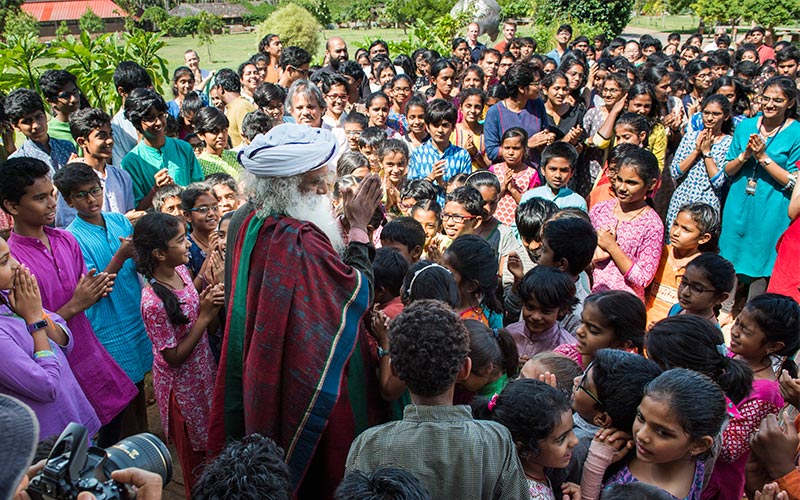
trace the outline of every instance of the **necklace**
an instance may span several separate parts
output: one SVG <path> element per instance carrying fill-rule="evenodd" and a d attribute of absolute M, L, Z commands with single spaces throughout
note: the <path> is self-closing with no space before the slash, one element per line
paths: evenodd
<path fill-rule="evenodd" d="M 615 213 L 615 217 L 619 220 L 623 222 L 630 222 L 637 218 L 640 215 L 649 207 L 646 203 L 643 207 L 636 211 L 636 213 L 631 217 L 623 219 Z M 620 211 L 620 215 L 626 215 L 622 210 L 621 206 L 618 201 L 617 207 Z"/>
<path fill-rule="evenodd" d="M 764 133 L 765 141 L 764 153 L 783 128 L 787 121 L 785 116 L 779 127 L 774 128 L 769 134 L 766 133 L 766 129 L 763 124 L 763 115 L 759 120 L 757 128 L 760 135 L 763 127 Z M 756 178 L 757 166 L 759 165 L 759 161 L 754 161 L 751 175 L 747 180 L 745 190 L 746 195 L 754 196 L 758 185 L 758 179 Z"/>

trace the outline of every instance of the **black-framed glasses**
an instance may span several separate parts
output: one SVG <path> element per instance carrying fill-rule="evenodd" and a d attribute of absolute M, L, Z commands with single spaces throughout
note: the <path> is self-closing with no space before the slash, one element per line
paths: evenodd
<path fill-rule="evenodd" d="M 700 284 L 688 281 L 683 275 L 678 275 L 676 279 L 679 288 L 684 288 L 688 287 L 692 293 L 697 294 L 701 294 L 711 292 L 716 292 L 716 289 L 706 288 Z"/>
<path fill-rule="evenodd" d="M 78 191 L 71 194 L 70 197 L 75 200 L 85 200 L 90 196 L 95 199 L 101 197 L 103 193 L 103 188 L 100 186 L 96 186 L 88 191 Z"/>
<path fill-rule="evenodd" d="M 205 206 L 196 207 L 191 209 L 190 211 L 192 212 L 196 212 L 202 214 L 206 214 L 210 211 L 217 212 L 219 212 L 219 205 L 215 205 L 207 206 L 203 205 Z"/>
<path fill-rule="evenodd" d="M 308 69 L 302 69 L 295 66 L 289 65 L 288 66 L 288 67 L 299 73 L 304 77 L 308 75 L 310 70 Z"/>
<path fill-rule="evenodd" d="M 167 117 L 167 112 L 162 112 L 155 115 L 148 116 L 141 119 L 141 123 L 148 126 L 151 126 L 160 120 L 165 125 Z"/>
<path fill-rule="evenodd" d="M 596 395 L 585 386 L 586 378 L 589 371 L 593 365 L 592 361 L 587 367 L 580 379 L 578 384 L 575 386 L 574 391 L 576 392 L 579 390 L 583 391 L 586 394 L 598 405 L 602 407 L 604 405 Z"/>
<path fill-rule="evenodd" d="M 460 215 L 462 214 L 440 213 L 440 219 L 444 222 L 451 219 L 456 223 L 459 224 L 463 223 L 467 220 L 473 219 L 477 217 L 472 215 L 468 216 Z"/>
<path fill-rule="evenodd" d="M 70 90 L 63 91 L 57 95 L 57 98 L 63 100 L 68 100 L 72 97 L 78 97 L 81 95 L 81 91 L 79 89 L 75 88 L 75 89 L 70 91 Z"/>

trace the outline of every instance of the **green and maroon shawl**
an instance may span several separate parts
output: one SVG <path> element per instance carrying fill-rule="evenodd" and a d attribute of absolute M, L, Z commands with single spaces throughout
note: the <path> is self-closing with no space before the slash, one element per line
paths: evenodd
<path fill-rule="evenodd" d="M 213 456 L 220 452 L 227 441 L 240 438 L 246 434 L 259 433 L 275 440 L 285 451 L 295 493 L 303 480 L 337 403 L 341 404 L 346 366 L 357 344 L 359 323 L 369 304 L 368 282 L 361 273 L 342 262 L 325 235 L 315 226 L 286 217 L 270 216 L 263 219 L 251 214 L 244 222 L 237 237 L 233 257 L 232 295 L 212 407 L 209 441 L 209 450 Z M 342 426 L 352 432 L 353 423 Z M 347 450 L 341 459 L 342 471 Z"/>

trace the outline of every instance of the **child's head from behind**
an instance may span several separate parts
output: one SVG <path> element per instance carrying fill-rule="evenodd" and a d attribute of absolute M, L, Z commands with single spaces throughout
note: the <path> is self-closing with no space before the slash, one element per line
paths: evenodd
<path fill-rule="evenodd" d="M 573 432 L 572 414 L 568 397 L 561 391 L 537 380 L 527 379 L 519 379 L 508 384 L 496 399 L 478 398 L 472 402 L 473 415 L 478 419 L 495 421 L 508 428 L 522 461 L 551 468 L 565 468 L 569 463 L 573 448 L 577 445 L 578 441 Z"/>
<path fill-rule="evenodd" d="M 112 136 L 111 123 L 111 117 L 106 113 L 100 109 L 94 108 L 84 108 L 71 114 L 69 119 L 70 133 L 77 143 L 84 151 L 85 155 L 97 158 L 102 158 L 108 161 L 112 158 L 112 152 L 114 141 Z"/>
<path fill-rule="evenodd" d="M 459 291 L 451 272 L 446 268 L 430 260 L 421 260 L 409 268 L 403 281 L 402 294 L 404 304 L 408 305 L 418 300 L 430 299 L 444 302 L 454 308 L 459 305 Z"/>
<path fill-rule="evenodd" d="M 578 349 L 582 355 L 593 356 L 598 350 L 606 348 L 632 350 L 641 353 L 646 329 L 646 311 L 643 303 L 637 296 L 629 292 L 620 290 L 608 290 L 591 295 L 585 299 L 582 314 L 582 322 L 577 331 Z"/>
<path fill-rule="evenodd" d="M 538 262 L 541 255 L 542 229 L 546 221 L 558 211 L 558 207 L 554 202 L 536 197 L 525 201 L 518 206 L 515 217 L 515 221 L 522 241 L 530 257 L 534 262 Z"/>
<path fill-rule="evenodd" d="M 4 107 L 5 113 L 13 127 L 21 133 L 27 138 L 37 142 L 46 142 L 48 137 L 47 133 L 48 129 L 44 105 L 41 98 L 35 91 L 29 89 L 21 88 L 13 91 L 6 97 Z"/>
<path fill-rule="evenodd" d="M 460 384 L 468 391 L 477 392 L 488 384 L 500 378 L 504 374 L 511 379 L 515 377 L 519 370 L 518 363 L 519 356 L 514 339 L 505 329 L 493 329 L 476 320 L 465 320 L 464 323 L 469 333 L 470 339 L 470 349 L 469 354 L 472 364 L 470 376 Z"/>
<path fill-rule="evenodd" d="M 344 177 L 346 175 L 353 175 L 362 178 L 366 177 L 370 172 L 370 166 L 369 161 L 366 156 L 356 149 L 355 151 L 348 151 L 342 154 L 337 161 L 336 172 L 338 178 Z"/>
<path fill-rule="evenodd" d="M 273 119 L 267 114 L 260 110 L 256 110 L 246 114 L 242 122 L 241 135 L 249 143 L 253 141 L 257 135 L 268 133 L 274 125 Z"/>
<path fill-rule="evenodd" d="M 428 200 L 432 201 L 436 201 L 437 197 L 437 192 L 436 188 L 431 182 L 426 179 L 407 179 L 402 186 L 400 193 L 399 209 L 406 215 L 411 215 L 410 210 L 416 205 Z M 441 212 L 441 206 L 438 211 Z"/>
<path fill-rule="evenodd" d="M 381 499 L 404 500 L 430 500 L 430 495 L 428 491 L 418 478 L 408 471 L 398 467 L 383 466 L 367 474 L 358 470 L 348 471 L 335 491 L 335 500 L 370 500 Z"/>
<path fill-rule="evenodd" d="M 375 300 L 376 304 L 384 303 L 400 295 L 401 290 L 409 265 L 403 255 L 395 249 L 386 246 L 377 249 L 373 263 L 375 294 Z"/>
<path fill-rule="evenodd" d="M 629 433 L 636 417 L 636 409 L 640 402 L 644 387 L 661 373 L 661 368 L 654 362 L 640 355 L 613 349 L 600 349 L 595 355 L 594 359 L 583 374 L 574 378 L 572 408 L 586 421 L 600 427 L 612 427 Z"/>
<path fill-rule="evenodd" d="M 499 312 L 501 309 L 495 294 L 497 283 L 498 262 L 492 249 L 482 237 L 475 235 L 466 235 L 455 239 L 444 253 L 441 260 L 442 264 L 450 270 L 458 286 L 462 305 L 471 304 L 476 305 L 480 303 L 484 304 L 491 310 Z"/>
<path fill-rule="evenodd" d="M 726 300 L 736 281 L 734 266 L 727 260 L 715 253 L 702 253 L 687 264 L 683 274 L 678 277 L 678 300 L 681 307 L 689 313 L 701 315 L 713 312 L 713 308 L 719 305 Z"/>
<path fill-rule="evenodd" d="M 540 376 L 544 375 L 548 372 L 556 377 L 557 388 L 571 397 L 573 386 L 573 380 L 582 374 L 581 368 L 575 361 L 564 355 L 550 351 L 543 351 L 535 355 L 524 363 L 520 371 L 520 378 L 539 380 Z"/>
<path fill-rule="evenodd" d="M 782 369 L 787 370 L 792 377 L 797 377 L 797 366 L 792 359 L 800 347 L 800 306 L 789 297 L 780 294 L 766 293 L 752 298 L 745 306 L 737 318 L 731 331 L 731 351 L 746 359 L 769 363 L 769 356 L 776 355 L 782 357 Z"/>
<path fill-rule="evenodd" d="M 447 236 L 452 239 L 456 239 L 460 236 L 473 234 L 475 229 L 482 223 L 484 210 L 484 201 L 479 191 L 473 187 L 463 186 L 456 189 L 447 195 L 447 200 L 441 214 L 444 231 Z"/>
<path fill-rule="evenodd" d="M 20 157 L 7 160 L 0 164 L 0 205 L 2 209 L 13 217 L 16 224 L 21 223 L 36 227 L 53 224 L 55 217 L 56 199 L 52 182 L 50 176 L 50 167 L 41 160 L 29 157 Z"/>
<path fill-rule="evenodd" d="M 79 215 L 85 218 L 97 215 L 103 207 L 103 189 L 99 178 L 92 168 L 81 162 L 74 162 L 66 165 L 57 171 L 53 178 L 53 182 L 66 203 L 77 211 Z"/>
<path fill-rule="evenodd" d="M 181 203 L 181 195 L 183 191 L 182 187 L 176 184 L 172 184 L 158 189 L 153 197 L 153 207 L 158 212 L 165 213 L 179 218 L 183 218 Z"/>
<path fill-rule="evenodd" d="M 660 365 L 663 369 L 686 368 L 704 374 L 716 382 L 735 405 L 751 392 L 753 377 L 753 372 L 745 362 L 728 357 L 724 339 L 720 329 L 709 321 L 698 316 L 690 315 L 679 315 L 666 318 L 657 323 L 648 331 L 645 341 L 648 357 Z"/>
<path fill-rule="evenodd" d="M 681 207 L 669 231 L 670 242 L 673 248 L 684 250 L 698 250 L 702 252 L 718 252 L 718 241 L 720 230 L 720 217 L 718 211 L 708 204 L 700 202 L 692 202 Z"/>
<path fill-rule="evenodd" d="M 220 215 L 218 202 L 210 185 L 203 182 L 191 183 L 181 192 L 181 206 L 184 216 L 191 226 L 193 233 L 205 234 L 207 235 L 216 230 L 219 220 Z"/>
<path fill-rule="evenodd" d="M 578 300 L 575 298 L 576 288 L 574 280 L 566 273 L 555 268 L 542 266 L 537 266 L 526 273 L 519 287 L 519 295 L 523 303 L 522 316 L 526 329 L 532 334 L 540 334 L 553 327 L 557 320 L 570 312 Z"/>
<path fill-rule="evenodd" d="M 637 451 L 637 458 L 644 462 L 664 464 L 696 459 L 704 459 L 714 442 L 714 438 L 719 434 L 726 416 L 725 396 L 717 384 L 706 376 L 689 369 L 676 368 L 666 371 L 647 384 L 632 428 Z"/>
<path fill-rule="evenodd" d="M 541 162 L 542 168 L 547 184 L 553 189 L 558 190 L 566 186 L 572 177 L 577 166 L 578 157 L 578 153 L 574 146 L 566 142 L 558 141 L 546 147 L 542 153 Z"/>
<path fill-rule="evenodd" d="M 419 300 L 408 305 L 391 323 L 389 329 L 389 338 L 393 369 L 399 378 L 406 383 L 412 395 L 427 397 L 441 396 L 453 388 L 457 380 L 467 378 L 470 369 L 469 352 L 469 335 L 460 317 L 445 303 L 433 300 Z"/>
<path fill-rule="evenodd" d="M 408 263 L 410 265 L 418 261 L 422 253 L 426 237 L 425 232 L 421 224 L 412 217 L 402 216 L 394 219 L 383 227 L 380 237 L 382 247 L 391 247 L 398 251 Z"/>
<path fill-rule="evenodd" d="M 538 261 L 539 265 L 554 267 L 566 272 L 575 278 L 588 267 L 591 262 L 597 243 L 597 235 L 591 223 L 581 218 L 573 217 L 559 217 L 547 221 L 542 229 L 541 244 L 541 254 Z"/>

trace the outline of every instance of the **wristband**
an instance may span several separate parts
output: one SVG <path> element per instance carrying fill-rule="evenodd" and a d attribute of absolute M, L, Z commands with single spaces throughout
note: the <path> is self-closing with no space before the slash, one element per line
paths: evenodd
<path fill-rule="evenodd" d="M 47 314 L 43 313 L 42 319 L 38 321 L 31 324 L 26 324 L 26 328 L 29 334 L 32 334 L 37 331 L 48 327 L 50 323 L 50 319 Z"/>
<path fill-rule="evenodd" d="M 744 163 L 746 160 L 744 154 L 744 152 L 743 152 L 739 154 L 736 159 L 741 163 Z"/>
<path fill-rule="evenodd" d="M 377 352 L 378 358 L 381 359 L 384 357 L 389 355 L 389 351 L 387 350 L 385 350 L 379 346 L 378 345 Z"/>
<path fill-rule="evenodd" d="M 38 351 L 34 353 L 33 358 L 36 359 L 40 359 L 50 357 L 54 357 L 56 356 L 54 352 L 49 350 L 44 350 L 42 351 Z"/>

